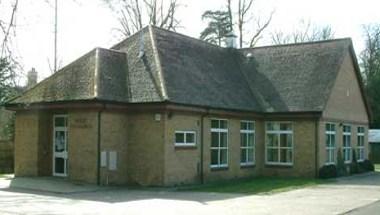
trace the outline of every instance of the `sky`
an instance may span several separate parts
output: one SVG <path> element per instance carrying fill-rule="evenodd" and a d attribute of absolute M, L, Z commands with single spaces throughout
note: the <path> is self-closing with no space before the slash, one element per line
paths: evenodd
<path fill-rule="evenodd" d="M 330 25 L 335 33 L 335 38 L 352 37 L 357 55 L 364 47 L 364 43 L 362 25 L 380 23 L 380 14 L 378 10 L 380 6 L 380 1 L 376 0 L 273 0 L 255 0 L 252 19 L 258 18 L 265 19 L 271 12 L 275 11 L 272 21 L 263 38 L 258 45 L 270 45 L 270 32 L 279 31 L 290 33 L 298 26 L 301 20 L 309 21 L 316 25 Z M 104 0 L 58 0 L 58 54 L 59 66 L 63 67 L 96 47 L 108 48 L 123 39 L 116 29 L 120 27 L 116 16 L 104 2 Z M 39 81 L 52 74 L 54 46 L 54 13 L 53 0 L 25 0 L 19 2 L 17 18 L 17 32 L 12 44 L 24 71 L 21 75 L 25 75 L 33 66 L 39 74 Z M 181 22 L 181 27 L 178 32 L 197 38 L 207 24 L 201 20 L 201 16 L 204 11 L 222 9 L 225 4 L 226 0 L 180 0 L 182 5 L 178 12 L 178 18 Z M 11 0 L 0 0 L 0 18 L 7 19 L 8 13 L 4 11 Z M 247 28 L 255 27 L 251 23 Z M 247 30 L 247 34 L 251 33 Z"/>

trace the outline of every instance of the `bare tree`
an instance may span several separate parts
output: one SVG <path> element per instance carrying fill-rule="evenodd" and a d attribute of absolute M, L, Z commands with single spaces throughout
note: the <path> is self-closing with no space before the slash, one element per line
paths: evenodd
<path fill-rule="evenodd" d="M 10 45 L 12 37 L 12 34 L 14 37 L 16 33 L 15 29 L 16 25 L 16 14 L 18 7 L 18 0 L 14 0 L 13 4 L 11 4 L 11 9 L 12 11 L 9 20 L 5 21 L 4 20 L 0 20 L 0 28 L 3 34 L 3 36 L 1 44 L 1 50 L 0 57 L 2 58 L 6 57 L 10 58 L 12 55 Z"/>
<path fill-rule="evenodd" d="M 118 19 L 122 29 L 119 29 L 124 36 L 129 36 L 138 31 L 148 24 L 160 27 L 166 29 L 175 31 L 179 27 L 180 21 L 176 18 L 177 14 L 176 12 L 180 5 L 177 0 L 164 1 L 169 3 L 165 4 L 163 0 L 104 0 L 108 3 L 112 10 L 119 14 Z"/>
<path fill-rule="evenodd" d="M 244 45 L 244 43 L 248 43 L 249 47 L 253 47 L 261 37 L 263 32 L 269 25 L 272 19 L 274 12 L 271 12 L 270 16 L 263 22 L 259 18 L 255 18 L 253 15 L 254 4 L 254 0 L 238 0 L 237 14 L 237 23 L 236 23 L 239 36 L 239 46 L 241 49 Z M 250 29 L 254 31 L 250 37 L 247 42 L 244 38 L 245 36 L 245 30 L 247 26 L 249 20 L 252 20 L 253 24 Z M 227 9 L 230 15 L 230 19 L 233 24 L 232 0 L 227 0 Z"/>
<path fill-rule="evenodd" d="M 271 35 L 273 44 L 281 44 L 294 43 L 309 42 L 322 40 L 333 39 L 334 37 L 334 33 L 330 25 L 323 26 L 313 25 L 310 21 L 306 22 L 302 20 L 301 19 L 299 27 L 289 34 L 286 34 L 281 31 L 276 31 Z"/>

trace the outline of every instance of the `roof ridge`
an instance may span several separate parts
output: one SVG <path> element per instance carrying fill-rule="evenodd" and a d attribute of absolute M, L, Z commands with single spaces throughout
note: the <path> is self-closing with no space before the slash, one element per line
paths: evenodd
<path fill-rule="evenodd" d="M 228 48 L 219 46 L 205 41 L 185 34 L 173 31 L 162 28 L 161 28 L 157 26 L 150 25 L 152 28 L 158 30 L 167 32 L 178 36 L 192 40 L 198 42 L 196 43 L 200 43 L 217 48 L 224 50 L 225 49 L 230 49 Z"/>
<path fill-rule="evenodd" d="M 294 46 L 309 45 L 325 43 L 328 43 L 342 41 L 350 41 L 352 44 L 352 39 L 349 37 L 344 37 L 342 38 L 333 39 L 323 40 L 314 41 L 295 43 L 280 44 L 274 45 L 267 45 L 255 47 L 249 48 L 241 48 L 238 50 L 251 50 L 269 48 L 274 48 L 281 47 Z"/>
<path fill-rule="evenodd" d="M 162 99 L 165 100 L 169 100 L 168 94 L 167 93 L 165 80 L 163 76 L 163 71 L 160 57 L 158 51 L 156 40 L 152 26 L 153 25 L 149 25 L 148 28 L 152 46 L 153 52 L 153 53 L 157 66 L 158 79 L 161 92 Z"/>

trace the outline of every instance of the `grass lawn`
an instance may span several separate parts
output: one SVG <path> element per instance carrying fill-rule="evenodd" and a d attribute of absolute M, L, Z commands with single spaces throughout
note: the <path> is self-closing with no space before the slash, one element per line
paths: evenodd
<path fill-rule="evenodd" d="M 305 178 L 287 178 L 262 177 L 246 180 L 241 180 L 216 183 L 202 185 L 186 188 L 184 190 L 192 191 L 209 192 L 232 193 L 250 194 L 267 193 L 283 192 L 291 190 L 296 189 L 327 183 L 334 180 L 311 179 Z"/>

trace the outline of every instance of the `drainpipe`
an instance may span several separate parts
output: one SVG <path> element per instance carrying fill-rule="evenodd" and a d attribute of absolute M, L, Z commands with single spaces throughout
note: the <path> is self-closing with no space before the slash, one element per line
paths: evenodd
<path fill-rule="evenodd" d="M 205 114 L 202 114 L 201 117 L 201 129 L 200 136 L 201 134 L 200 143 L 200 176 L 201 184 L 204 184 L 204 170 L 203 166 L 204 148 L 204 118 L 208 115 L 209 111 L 208 109 L 207 109 Z"/>
<path fill-rule="evenodd" d="M 320 118 L 317 118 L 316 122 L 315 123 L 315 142 L 316 140 L 315 145 L 315 176 L 318 177 L 319 177 L 319 143 L 320 145 L 319 140 L 319 124 Z"/>
<path fill-rule="evenodd" d="M 101 110 L 98 111 L 98 115 L 97 120 L 98 118 L 97 126 L 98 124 L 97 139 L 97 185 L 98 185 L 102 184 L 100 182 L 101 162 L 100 164 L 101 160 L 101 115 L 104 109 L 105 109 L 105 105 L 103 103 Z"/>

